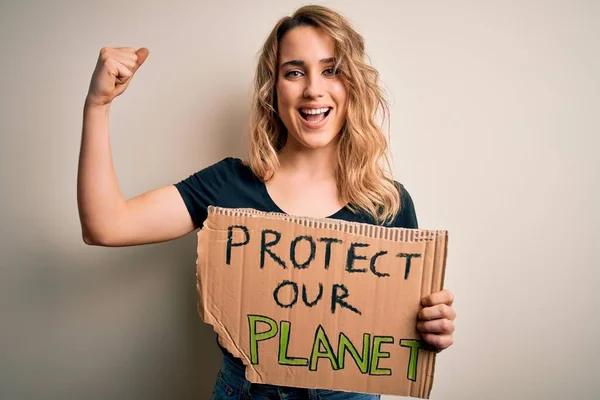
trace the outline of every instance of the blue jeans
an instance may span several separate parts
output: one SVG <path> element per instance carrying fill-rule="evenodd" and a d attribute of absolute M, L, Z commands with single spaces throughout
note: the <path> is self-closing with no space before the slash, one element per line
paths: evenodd
<path fill-rule="evenodd" d="M 244 367 L 234 363 L 229 357 L 225 356 L 222 366 L 218 374 L 211 400 L 231 400 L 235 399 L 240 400 L 250 399 L 257 400 L 269 400 L 273 399 L 280 400 L 352 400 L 376 400 L 381 399 L 379 395 L 364 394 L 315 389 L 307 389 L 251 383 L 245 379 L 245 371 Z"/>

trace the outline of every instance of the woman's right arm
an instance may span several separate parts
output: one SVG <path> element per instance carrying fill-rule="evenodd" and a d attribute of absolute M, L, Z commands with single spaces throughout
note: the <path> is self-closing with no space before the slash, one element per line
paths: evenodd
<path fill-rule="evenodd" d="M 130 48 L 106 49 L 101 50 L 84 108 L 82 135 L 79 162 L 77 186 L 77 197 L 83 240 L 88 244 L 104 246 L 127 246 L 161 242 L 177 238 L 194 230 L 195 226 L 180 194 L 174 185 L 168 185 L 145 193 L 128 200 L 122 196 L 111 157 L 109 134 L 109 113 L 112 100 L 126 89 L 135 73 L 145 60 L 148 54 L 146 49 L 135 50 Z"/>

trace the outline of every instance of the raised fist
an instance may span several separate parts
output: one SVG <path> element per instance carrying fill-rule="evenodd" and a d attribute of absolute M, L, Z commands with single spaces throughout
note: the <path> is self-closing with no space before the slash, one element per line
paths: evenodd
<path fill-rule="evenodd" d="M 106 47 L 101 49 L 95 70 L 92 77 L 86 102 L 93 105 L 106 105 L 112 102 L 113 99 L 123 93 L 128 86 L 136 72 L 150 54 L 147 48 L 141 48 L 136 51 L 134 48 L 125 47 L 115 48 Z"/>

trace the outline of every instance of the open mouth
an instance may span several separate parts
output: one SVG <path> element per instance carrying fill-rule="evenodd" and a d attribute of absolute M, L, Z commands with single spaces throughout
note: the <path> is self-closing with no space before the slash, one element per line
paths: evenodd
<path fill-rule="evenodd" d="M 326 110 L 327 111 L 321 112 L 323 111 L 316 113 L 306 113 L 300 110 L 298 110 L 303 119 L 311 123 L 317 123 L 322 121 L 327 118 L 330 113 L 332 109 L 331 107 Z"/>

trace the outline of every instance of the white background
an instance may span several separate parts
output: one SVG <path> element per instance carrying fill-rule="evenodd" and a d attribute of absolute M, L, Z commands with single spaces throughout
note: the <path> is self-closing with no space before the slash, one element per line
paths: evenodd
<path fill-rule="evenodd" d="M 180 179 L 227 156 L 244 156 L 244 142 L 256 55 L 275 22 L 304 3 L 296 1 L 26 1 L 0 2 L 0 174 L 2 193 L 0 216 L 0 399 L 208 399 L 221 358 L 212 331 L 196 314 L 194 234 L 166 244 L 116 249 L 89 247 L 82 242 L 76 203 L 76 176 L 83 102 L 101 46 L 147 46 L 151 54 L 125 94 L 114 101 L 111 113 L 111 139 L 114 161 L 122 189 L 127 198 Z M 599 214 L 600 2 L 592 1 L 323 1 L 349 18 L 364 38 L 373 64 L 379 71 L 392 104 L 391 143 L 396 179 L 404 183 L 414 198 L 421 227 L 450 230 L 446 286 L 456 293 L 456 345 L 439 355 L 431 399 L 598 399 L 599 343 Z"/>

